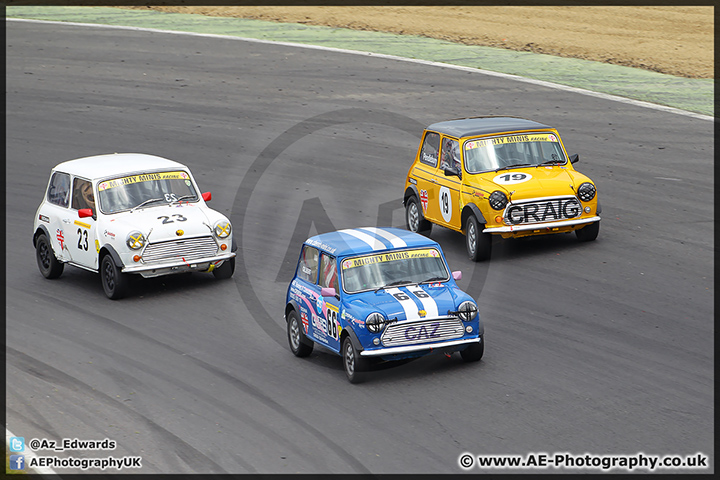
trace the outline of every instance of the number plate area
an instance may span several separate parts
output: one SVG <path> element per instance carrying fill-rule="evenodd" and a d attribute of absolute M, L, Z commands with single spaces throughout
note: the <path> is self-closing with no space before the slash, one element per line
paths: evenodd
<path fill-rule="evenodd" d="M 581 216 L 582 212 L 582 207 L 577 198 L 572 196 L 547 199 L 539 199 L 527 201 L 513 202 L 507 206 L 504 215 L 505 223 L 509 225 L 518 225 L 540 223 L 571 219 Z"/>
<path fill-rule="evenodd" d="M 460 338 L 464 335 L 464 330 L 462 322 L 457 317 L 448 317 L 446 318 L 438 318 L 419 321 L 399 322 L 389 324 L 385 329 L 381 337 L 382 345 L 386 347 L 423 344 Z"/>

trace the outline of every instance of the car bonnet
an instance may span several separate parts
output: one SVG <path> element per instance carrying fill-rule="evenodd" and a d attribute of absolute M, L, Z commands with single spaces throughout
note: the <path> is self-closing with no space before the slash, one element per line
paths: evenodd
<path fill-rule="evenodd" d="M 348 303 L 363 319 L 372 312 L 380 312 L 389 320 L 397 319 L 399 321 L 439 317 L 447 315 L 449 311 L 456 311 L 460 299 L 457 288 L 453 286 L 449 283 L 435 283 L 394 287 L 390 287 L 376 291 L 370 291 L 352 294 Z"/>

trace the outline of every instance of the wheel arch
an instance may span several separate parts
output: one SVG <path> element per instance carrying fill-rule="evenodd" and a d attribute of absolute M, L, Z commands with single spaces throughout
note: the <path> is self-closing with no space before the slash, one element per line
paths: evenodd
<path fill-rule="evenodd" d="M 339 340 L 341 347 L 343 342 L 346 337 L 350 337 L 350 339 L 356 351 L 360 352 L 364 350 L 357 336 L 350 326 L 348 326 L 343 328 Z"/>
<path fill-rule="evenodd" d="M 48 238 L 49 242 L 51 238 L 49 233 L 45 225 L 39 225 L 33 235 L 33 247 L 36 247 L 37 237 L 38 239 L 39 235 L 44 234 Z"/>
<path fill-rule="evenodd" d="M 419 199 L 420 197 L 419 192 L 416 186 L 411 184 L 406 189 L 404 193 L 403 202 L 403 206 L 406 206 L 407 202 L 410 197 L 414 196 Z"/>
<path fill-rule="evenodd" d="M 285 320 L 287 323 L 287 318 L 290 312 L 292 311 L 299 312 L 299 308 L 297 302 L 294 300 L 290 300 L 287 304 L 285 308 L 284 317 L 285 315 Z"/>
<path fill-rule="evenodd" d="M 98 253 L 98 267 L 100 264 L 104 256 L 109 254 L 112 258 L 118 268 L 122 269 L 125 266 L 116 250 L 110 245 L 105 244 L 101 247 Z"/>
<path fill-rule="evenodd" d="M 463 231 L 464 231 L 467 220 L 470 215 L 474 215 L 477 219 L 479 224 L 485 225 L 487 222 L 484 217 L 482 213 L 477 205 L 473 203 L 468 203 L 463 209 L 461 215 L 461 224 Z"/>

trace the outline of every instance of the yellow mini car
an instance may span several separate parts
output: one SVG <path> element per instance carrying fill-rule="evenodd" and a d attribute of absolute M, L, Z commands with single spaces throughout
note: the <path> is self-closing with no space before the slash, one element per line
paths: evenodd
<path fill-rule="evenodd" d="M 576 154 L 568 156 L 557 130 L 547 125 L 516 117 L 487 116 L 444 121 L 430 125 L 425 130 L 414 162 L 408 172 L 403 200 L 407 229 L 428 235 L 433 223 L 464 233 L 469 257 L 475 261 L 488 259 L 491 253 L 491 234 L 506 238 L 515 238 L 535 235 L 574 232 L 580 241 L 592 241 L 598 237 L 601 210 L 595 184 L 586 176 L 575 170 L 573 165 L 580 157 Z"/>

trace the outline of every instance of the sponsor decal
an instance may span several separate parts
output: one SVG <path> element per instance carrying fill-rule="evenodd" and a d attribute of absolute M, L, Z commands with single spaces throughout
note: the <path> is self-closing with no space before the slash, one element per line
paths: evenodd
<path fill-rule="evenodd" d="M 100 247 L 99 240 L 96 239 L 95 242 L 96 252 L 99 253 Z"/>
<path fill-rule="evenodd" d="M 98 185 L 98 191 L 102 191 L 118 187 L 125 185 L 149 181 L 154 181 L 172 179 L 183 179 L 189 182 L 189 176 L 186 172 L 180 171 L 173 171 L 171 172 L 161 172 L 124 177 L 103 182 Z"/>
<path fill-rule="evenodd" d="M 309 324 L 307 314 L 304 312 L 302 312 L 301 315 L 301 320 L 304 330 L 304 331 L 307 336 L 308 330 L 308 328 Z"/>
<path fill-rule="evenodd" d="M 48 216 L 41 214 L 39 216 L 39 220 L 46 223 L 50 223 L 50 220 Z"/>
<path fill-rule="evenodd" d="M 520 172 L 514 173 L 504 173 L 497 176 L 493 178 L 493 182 L 497 184 L 503 184 L 507 185 L 523 183 L 532 179 L 532 175 L 528 173 Z"/>
<path fill-rule="evenodd" d="M 420 327 L 414 326 L 410 326 L 405 329 L 404 334 L 405 339 L 412 341 L 423 340 L 430 340 L 441 336 L 437 332 L 441 323 L 435 322 L 428 325 L 421 325 Z"/>
<path fill-rule="evenodd" d="M 424 212 L 428 211 L 427 210 L 428 204 L 428 194 L 427 190 L 420 190 L 420 199 L 423 211 Z"/>
<path fill-rule="evenodd" d="M 91 225 L 77 220 L 76 221 L 75 219 L 74 224 L 80 226 L 84 228 L 89 229 L 91 228 Z"/>
<path fill-rule="evenodd" d="M 56 237 L 60 245 L 61 250 L 64 250 L 65 246 L 64 245 L 64 234 L 62 230 L 61 229 L 57 229 L 56 233 Z"/>
<path fill-rule="evenodd" d="M 377 255 L 371 255 L 345 260 L 342 264 L 343 270 L 371 264 L 415 258 L 436 257 L 440 256 L 439 252 L 435 249 L 429 248 L 431 249 L 421 249 L 391 252 Z"/>
<path fill-rule="evenodd" d="M 513 225 L 544 222 L 574 218 L 580 216 L 582 211 L 578 200 L 573 197 L 568 199 L 559 199 L 543 202 L 537 202 L 511 205 L 506 212 L 506 219 L 509 224 Z"/>
<path fill-rule="evenodd" d="M 107 230 L 104 231 L 104 236 L 110 238 L 111 240 L 115 240 L 115 234 L 112 232 L 110 232 Z"/>
<path fill-rule="evenodd" d="M 336 253 L 336 248 L 333 247 L 322 242 L 312 239 L 311 239 L 306 242 L 308 245 L 316 247 L 326 251 L 332 254 Z"/>

